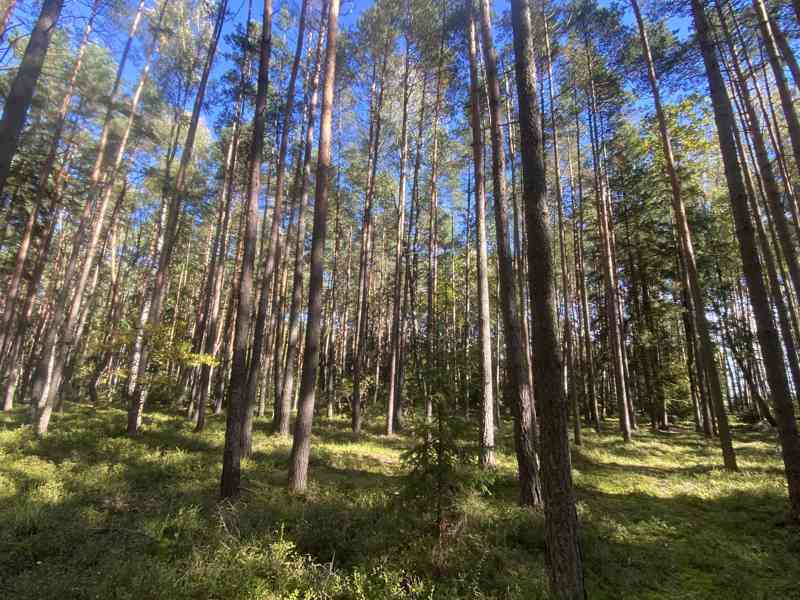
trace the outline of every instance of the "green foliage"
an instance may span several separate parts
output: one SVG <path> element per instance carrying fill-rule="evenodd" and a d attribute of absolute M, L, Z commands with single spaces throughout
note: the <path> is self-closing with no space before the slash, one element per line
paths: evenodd
<path fill-rule="evenodd" d="M 22 423 L 24 410 L 0 416 L 0 572 L 3 596 L 17 600 L 110 599 L 231 600 L 316 599 L 367 600 L 546 599 L 542 514 L 518 507 L 509 429 L 501 429 L 496 480 L 489 495 L 466 491 L 460 500 L 458 532 L 439 545 L 418 505 L 403 495 L 407 475 L 399 456 L 416 442 L 402 435 L 389 439 L 370 433 L 377 423 L 366 422 L 366 433 L 354 441 L 343 418 L 325 422 L 316 432 L 309 493 L 301 499 L 285 492 L 289 442 L 274 437 L 256 436 L 254 459 L 243 463 L 246 493 L 236 507 L 217 503 L 224 419 L 210 416 L 206 432 L 194 435 L 184 418 L 148 413 L 151 423 L 136 440 L 124 436 L 125 411 L 79 407 L 54 417 L 57 426 L 47 438 L 38 441 Z M 669 434 L 637 434 L 635 443 L 624 446 L 616 436 L 584 431 L 584 445 L 573 454 L 587 583 L 592 598 L 727 598 L 734 589 L 740 598 L 792 598 L 800 572 L 796 558 L 800 542 L 797 531 L 775 524 L 785 502 L 780 456 L 771 435 L 736 427 L 734 433 L 742 472 L 734 475 L 719 469 L 718 448 L 683 428 Z"/>
<path fill-rule="evenodd" d="M 404 479 L 403 499 L 425 514 L 433 516 L 438 538 L 442 538 L 448 528 L 457 517 L 458 505 L 473 483 L 469 466 L 474 465 L 476 455 L 474 446 L 464 441 L 469 439 L 469 424 L 461 417 L 451 414 L 443 397 L 438 394 L 434 397 L 434 418 L 430 423 L 416 416 L 411 423 L 412 436 L 418 441 L 401 455 L 401 459 L 408 472 Z"/>

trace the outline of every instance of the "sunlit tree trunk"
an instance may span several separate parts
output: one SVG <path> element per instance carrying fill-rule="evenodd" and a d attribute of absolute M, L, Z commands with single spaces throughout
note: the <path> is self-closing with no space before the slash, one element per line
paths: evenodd
<path fill-rule="evenodd" d="M 490 314 L 486 228 L 484 168 L 483 159 L 483 140 L 481 130 L 480 100 L 479 95 L 477 61 L 477 45 L 474 18 L 470 13 L 469 32 L 469 49 L 471 84 L 470 102 L 476 209 L 476 229 L 478 292 L 478 314 L 481 355 L 482 395 L 482 406 L 480 426 L 480 463 L 485 467 L 493 467 L 496 463 L 494 443 L 494 397 L 492 381 L 491 319 Z"/>
<path fill-rule="evenodd" d="M 290 462 L 289 483 L 290 490 L 297 493 L 303 493 L 307 486 L 311 431 L 314 412 L 316 382 L 319 358 L 322 311 L 324 252 L 327 218 L 328 189 L 331 172 L 331 131 L 336 61 L 336 51 L 339 7 L 339 0 L 330 0 L 329 8 L 324 4 L 323 15 L 328 8 L 327 41 L 324 66 L 324 80 L 320 121 L 320 133 L 317 168 L 311 255 L 310 278 L 306 332 L 305 353 L 301 378 L 299 412 L 295 428 Z"/>
<path fill-rule="evenodd" d="M 11 164 L 17 152 L 19 141 L 48 50 L 58 20 L 64 5 L 64 0 L 45 0 L 40 13 L 30 37 L 23 57 L 5 100 L 3 115 L 0 119 L 0 207 L 5 204 L 2 198 L 11 168 Z"/>
<path fill-rule="evenodd" d="M 395 254 L 395 268 L 393 288 L 393 303 L 391 327 L 389 375 L 388 379 L 388 397 L 386 431 L 386 435 L 393 435 L 397 421 L 397 399 L 400 393 L 398 372 L 399 368 L 401 337 L 401 308 L 403 283 L 402 278 L 402 253 L 405 242 L 406 166 L 408 147 L 407 133 L 408 123 L 408 108 L 410 95 L 409 76 L 410 42 L 406 37 L 405 46 L 403 81 L 403 93 L 401 126 L 399 146 L 400 150 L 399 180 L 397 206 L 397 222 Z"/>
<path fill-rule="evenodd" d="M 637 0 L 630 0 L 636 17 L 650 84 L 659 125 L 660 136 L 672 193 L 672 210 L 678 235 L 679 247 L 688 285 L 689 302 L 694 326 L 698 334 L 699 344 L 699 359 L 709 384 L 712 404 L 716 413 L 724 464 L 727 469 L 736 470 L 736 459 L 722 396 L 722 389 L 718 370 L 714 360 L 714 351 L 708 323 L 703 291 L 698 274 L 692 237 L 677 171 L 666 117 L 663 110 L 658 82 L 651 53 L 647 32 Z"/>
<path fill-rule="evenodd" d="M 246 198 L 243 237 L 238 241 L 242 251 L 241 271 L 238 277 L 238 301 L 233 346 L 233 352 L 230 381 L 221 484 L 221 498 L 226 499 L 237 499 L 241 492 L 242 429 L 248 400 L 248 377 L 250 373 L 248 366 L 247 356 L 254 303 L 254 277 L 257 240 L 258 212 L 262 159 L 267 116 L 267 101 L 269 81 L 269 65 L 272 41 L 272 0 L 263 0 L 262 29 L 260 37 L 258 79 L 253 128 L 248 157 Z"/>
<path fill-rule="evenodd" d="M 303 163 L 298 196 L 300 200 L 297 221 L 297 237 L 295 250 L 291 304 L 289 312 L 288 341 L 286 359 L 286 372 L 280 395 L 280 418 L 277 422 L 277 432 L 281 435 L 289 435 L 289 419 L 292 399 L 294 395 L 294 371 L 296 359 L 299 352 L 300 332 L 300 312 L 302 299 L 304 267 L 306 222 L 305 215 L 309 203 L 311 179 L 311 162 L 314 136 L 315 116 L 318 99 L 319 76 L 321 65 L 322 42 L 324 37 L 324 30 L 320 28 L 315 57 L 315 65 L 310 84 L 308 105 L 306 115 L 307 123 L 305 135 Z"/>
<path fill-rule="evenodd" d="M 501 122 L 500 93 L 497 75 L 497 63 L 491 27 L 491 8 L 489 0 L 481 0 L 482 44 L 489 97 L 491 131 L 493 195 L 499 268 L 498 276 L 500 289 L 498 303 L 501 309 L 503 330 L 505 341 L 508 387 L 515 418 L 515 442 L 521 487 L 521 499 L 524 504 L 541 505 L 541 494 L 538 472 L 538 458 L 535 452 L 538 442 L 536 438 L 536 417 L 528 374 L 525 350 L 522 345 L 520 318 L 512 260 L 508 241 L 507 194 L 505 179 L 505 160 Z M 534 360 L 538 362 L 539 356 L 534 353 Z"/>

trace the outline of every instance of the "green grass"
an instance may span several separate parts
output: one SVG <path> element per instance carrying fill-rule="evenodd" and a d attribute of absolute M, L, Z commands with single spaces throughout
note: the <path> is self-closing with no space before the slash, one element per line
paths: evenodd
<path fill-rule="evenodd" d="M 290 442 L 266 436 L 266 422 L 257 423 L 254 457 L 244 464 L 244 495 L 236 507 L 218 502 L 224 422 L 214 417 L 205 433 L 196 436 L 182 417 L 157 413 L 148 414 L 143 435 L 133 441 L 124 435 L 125 414 L 119 410 L 76 407 L 54 418 L 48 438 L 36 441 L 28 427 L 21 427 L 23 411 L 0 417 L 0 597 L 16 599 L 97 599 L 442 598 L 546 598 L 542 514 L 517 507 L 513 457 L 505 430 L 497 477 L 490 494 L 473 493 L 462 500 L 460 517 L 443 544 L 437 544 L 429 520 L 403 502 L 400 454 L 410 441 L 402 436 L 387 439 L 377 434 L 379 423 L 356 440 L 344 420 L 318 421 L 312 454 L 310 490 L 302 498 L 285 492 Z M 722 472 L 718 448 L 684 428 L 668 434 L 639 433 L 632 444 L 624 445 L 610 427 L 603 436 L 585 431 L 585 445 L 573 454 L 589 598 L 700 599 L 708 598 L 781 599 L 800 598 L 800 531 L 784 526 L 785 494 L 779 451 L 772 435 L 737 427 L 735 437 L 741 473 Z"/>

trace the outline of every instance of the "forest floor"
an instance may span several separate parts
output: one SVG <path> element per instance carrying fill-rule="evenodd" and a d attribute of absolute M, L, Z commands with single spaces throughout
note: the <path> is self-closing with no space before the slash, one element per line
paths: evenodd
<path fill-rule="evenodd" d="M 423 598 L 546 598 L 542 514 L 517 507 L 513 457 L 505 432 L 495 481 L 460 499 L 459 518 L 440 545 L 426 513 L 404 504 L 402 452 L 410 441 L 402 436 L 380 437 L 377 423 L 356 440 L 344 419 L 316 422 L 308 494 L 290 496 L 285 488 L 290 441 L 266 436 L 266 421 L 257 422 L 254 457 L 244 463 L 243 497 L 235 507 L 217 502 L 225 421 L 213 416 L 206 431 L 198 436 L 180 415 L 148 413 L 143 434 L 133 441 L 124 435 L 125 414 L 120 410 L 71 405 L 65 415 L 55 415 L 48 438 L 36 440 L 28 427 L 21 427 L 24 410 L 0 416 L 0 597 L 18 600 L 118 599 Z M 785 493 L 779 451 L 773 435 L 737 426 L 734 432 L 741 473 L 722 472 L 718 450 L 687 427 L 656 435 L 641 430 L 633 443 L 624 446 L 609 422 L 603 436 L 585 430 L 583 446 L 573 454 L 589 598 L 696 599 L 800 599 L 800 530 L 784 526 Z"/>

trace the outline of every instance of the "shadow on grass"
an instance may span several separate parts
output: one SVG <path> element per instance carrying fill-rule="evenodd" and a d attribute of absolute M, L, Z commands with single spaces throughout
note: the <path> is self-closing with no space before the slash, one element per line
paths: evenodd
<path fill-rule="evenodd" d="M 779 516 L 786 504 L 778 494 L 735 493 L 709 500 L 686 495 L 665 498 L 634 492 L 617 495 L 581 489 L 580 496 L 588 512 L 581 519 L 583 547 L 590 589 L 594 589 L 593 598 L 647 597 L 738 598 L 799 598 L 800 594 L 796 583 L 800 574 L 796 553 L 800 546 L 800 530 L 785 527 Z"/>
<path fill-rule="evenodd" d="M 21 460 L 0 463 L 1 482 L 14 492 L 3 498 L 5 506 L 28 505 L 30 518 L 18 513 L 18 525 L 12 525 L 0 539 L 6 560 L 0 559 L 0 582 L 16 578 L 46 561 L 55 560 L 85 565 L 74 557 L 96 554 L 89 549 L 105 536 L 117 537 L 119 546 L 133 551 L 148 540 L 159 540 L 158 521 L 168 522 L 181 507 L 199 507 L 208 526 L 213 526 L 220 472 L 221 436 L 213 427 L 202 435 L 195 434 L 180 418 L 163 417 L 145 424 L 141 434 L 131 439 L 124 434 L 124 415 L 118 411 L 77 407 L 56 419 L 51 435 L 37 440 L 29 429 L 19 429 L 25 417 L 20 411 L 2 423 L 17 432 L 24 443 L 13 450 Z M 397 514 L 388 508 L 398 484 L 396 477 L 376 472 L 383 463 L 371 457 L 340 456 L 324 448 L 315 448 L 311 457 L 312 491 L 304 497 L 293 497 L 286 492 L 289 440 L 257 436 L 254 456 L 244 464 L 242 535 L 257 535 L 287 523 L 286 532 L 295 532 L 297 547 L 319 560 L 350 564 L 388 545 L 383 533 Z M 58 478 L 58 492 L 51 498 L 36 499 L 37 489 Z M 319 439 L 330 445 L 347 434 L 339 428 L 330 434 L 324 429 Z M 30 469 L 29 462 L 35 458 L 42 473 Z M 342 467 L 341 462 L 360 463 Z M 94 516 L 87 521 L 87 511 Z"/>
<path fill-rule="evenodd" d="M 180 416 L 150 415 L 142 434 L 133 440 L 124 435 L 125 415 L 122 411 L 73 407 L 57 418 L 51 436 L 36 441 L 29 430 L 15 431 L 0 465 L 0 592 L 14 598 L 88 598 L 70 589 L 92 589 L 100 580 L 179 579 L 195 548 L 221 544 L 218 498 L 223 420 L 212 420 L 207 431 L 196 435 Z M 299 497 L 286 492 L 290 441 L 264 435 L 270 421 L 258 421 L 254 456 L 244 464 L 244 494 L 236 510 L 235 532 L 241 540 L 288 539 L 317 562 L 345 569 L 365 569 L 385 561 L 459 590 L 465 599 L 475 589 L 488 598 L 537 597 L 517 591 L 537 589 L 544 572 L 542 513 L 516 508 L 517 488 L 514 473 L 500 473 L 491 497 L 474 499 L 457 537 L 451 540 L 445 569 L 432 561 L 433 538 L 428 517 L 402 503 L 400 473 L 380 453 L 370 454 L 371 445 L 396 453 L 410 443 L 406 437 L 382 437 L 380 423 L 372 423 L 360 437 L 353 436 L 345 419 L 322 420 L 317 423 L 311 461 L 310 492 Z M 574 453 L 575 467 L 604 480 L 623 480 L 618 495 L 587 486 L 578 488 L 587 581 L 592 598 L 712 598 L 723 597 L 760 598 L 797 598 L 799 532 L 779 525 L 785 501 L 779 490 L 737 492 L 711 498 L 687 494 L 664 498 L 624 484 L 624 476 L 640 475 L 670 482 L 698 476 L 717 477 L 716 448 L 687 430 L 666 434 L 642 433 L 628 446 L 608 433 L 586 435 L 586 449 Z M 737 430 L 740 455 L 764 465 L 747 469 L 781 477 L 766 435 Z M 645 463 L 648 457 L 690 456 L 686 466 L 668 468 Z M 5 428 L 17 429 L 23 418 L 22 411 L 2 420 Z M 592 460 L 592 449 L 606 452 L 612 460 Z"/>

